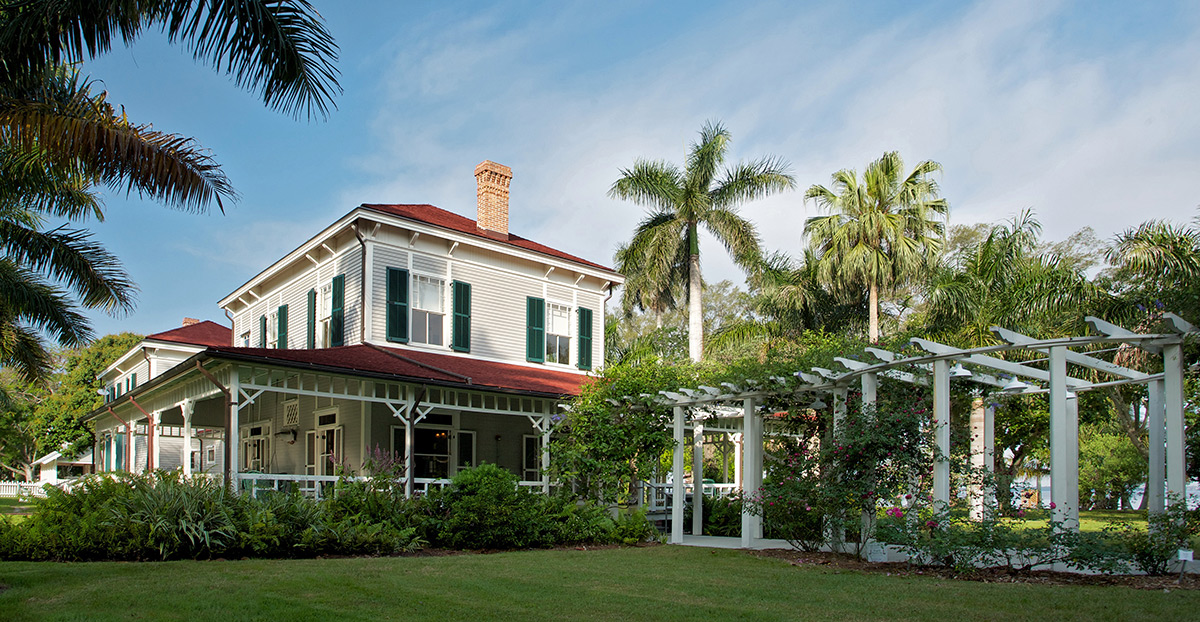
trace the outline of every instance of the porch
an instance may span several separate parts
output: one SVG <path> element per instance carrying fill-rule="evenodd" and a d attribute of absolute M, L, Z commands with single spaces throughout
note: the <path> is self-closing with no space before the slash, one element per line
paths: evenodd
<path fill-rule="evenodd" d="M 285 365 L 219 360 L 200 361 L 201 356 L 91 414 L 97 429 L 96 462 L 97 471 L 179 469 L 185 474 L 219 477 L 253 496 L 264 490 L 294 490 L 318 498 L 328 495 L 337 479 L 369 476 L 372 464 L 397 461 L 404 476 L 407 496 L 446 485 L 458 470 L 489 461 L 518 475 L 522 486 L 550 490 L 545 445 L 557 419 L 559 396 L 496 390 L 466 382 L 440 383 L 365 377 L 353 374 L 297 370 Z"/>

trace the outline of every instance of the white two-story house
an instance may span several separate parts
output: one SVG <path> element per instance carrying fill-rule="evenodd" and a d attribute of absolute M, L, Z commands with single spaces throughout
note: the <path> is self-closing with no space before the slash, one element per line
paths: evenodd
<path fill-rule="evenodd" d="M 415 490 L 453 475 L 459 468 L 489 462 L 510 469 L 529 485 L 549 486 L 544 446 L 561 413 L 561 400 L 579 393 L 591 371 L 603 365 L 604 303 L 623 278 L 610 268 L 508 233 L 510 168 L 487 161 L 477 166 L 477 220 L 429 205 L 361 204 L 218 302 L 232 322 L 232 343 L 210 344 L 113 394 L 109 402 L 90 416 L 96 423 L 98 468 L 179 467 L 186 471 L 218 462 L 245 486 L 278 486 L 290 480 L 305 489 L 343 473 L 362 474 L 369 459 L 394 458 L 405 464 Z M 221 430 L 223 455 L 217 462 L 190 459 L 196 430 Z M 120 466 L 110 443 L 125 430 L 133 430 L 135 450 L 128 466 Z M 163 442 L 163 434 L 179 434 L 179 444 Z M 179 452 L 179 458 L 165 459 L 164 452 Z M 140 429 L 146 442 L 135 441 Z"/>

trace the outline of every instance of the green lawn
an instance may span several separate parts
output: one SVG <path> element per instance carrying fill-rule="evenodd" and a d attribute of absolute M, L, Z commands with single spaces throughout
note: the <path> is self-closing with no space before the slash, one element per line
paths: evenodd
<path fill-rule="evenodd" d="M 26 500 L 19 501 L 15 498 L 0 498 L 0 515 L 16 513 L 24 513 L 32 510 L 30 502 Z"/>
<path fill-rule="evenodd" d="M 1146 512 L 1134 510 L 1121 511 L 1115 510 L 1086 510 L 1080 512 L 1080 531 L 1097 532 L 1109 525 L 1118 525 L 1126 523 L 1139 526 L 1145 530 L 1147 523 Z M 1046 526 L 1046 520 L 1029 520 L 1024 523 L 1031 528 L 1042 528 Z"/>
<path fill-rule="evenodd" d="M 896 577 L 791 565 L 737 551 L 661 546 L 590 551 L 543 551 L 433 557 L 146 563 L 0 563 L 0 582 L 9 587 L 0 594 L 0 620 L 101 620 L 130 618 L 176 620 L 403 620 L 694 620 L 992 620 L 1010 622 L 1017 620 L 1186 620 L 1200 610 L 1200 591 L 1141 591 L 1120 587 L 1086 587 L 980 583 L 921 577 Z"/>

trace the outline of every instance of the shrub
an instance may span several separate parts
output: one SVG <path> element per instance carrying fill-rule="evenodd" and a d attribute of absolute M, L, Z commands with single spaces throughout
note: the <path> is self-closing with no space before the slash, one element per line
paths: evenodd
<path fill-rule="evenodd" d="M 437 542 L 452 548 L 478 549 L 491 548 L 503 549 L 536 546 L 542 540 L 538 537 L 539 501 L 530 490 L 519 487 L 517 476 L 495 464 L 483 464 L 477 467 L 464 470 L 456 474 L 440 499 L 446 510 L 437 535 Z"/>

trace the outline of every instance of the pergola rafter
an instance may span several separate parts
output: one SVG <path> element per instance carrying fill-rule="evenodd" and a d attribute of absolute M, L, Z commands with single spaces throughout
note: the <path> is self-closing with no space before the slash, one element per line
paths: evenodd
<path fill-rule="evenodd" d="M 1054 518 L 1078 530 L 1078 408 L 1074 393 L 1127 384 L 1148 385 L 1148 424 L 1150 428 L 1150 475 L 1147 492 L 1150 511 L 1163 512 L 1166 496 L 1185 495 L 1182 343 L 1198 329 L 1172 313 L 1162 315 L 1167 332 L 1142 335 L 1091 316 L 1084 319 L 1100 334 L 1039 340 L 999 326 L 992 330 L 1004 343 L 965 350 L 918 337 L 910 341 L 924 353 L 909 357 L 872 347 L 864 351 L 880 362 L 870 363 L 842 356 L 834 359 L 847 370 L 840 372 L 822 368 L 795 371 L 793 378 L 774 376 L 768 384 L 749 379 L 738 385 L 722 382 L 722 389 L 706 386 L 659 392 L 657 396 L 643 395 L 636 399 L 674 408 L 675 441 L 674 492 L 672 542 L 682 542 L 684 483 L 685 426 L 688 410 L 740 406 L 744 444 L 740 484 L 743 490 L 757 490 L 762 481 L 763 419 L 758 407 L 768 398 L 798 398 L 805 394 L 832 395 L 843 399 L 834 399 L 834 427 L 838 426 L 845 413 L 845 395 L 852 384 L 861 383 L 863 404 L 874 404 L 880 377 L 933 388 L 935 440 L 943 457 L 934 464 L 934 498 L 941 502 L 950 502 L 949 461 L 950 377 L 963 377 L 995 393 L 1014 386 L 1019 394 L 1049 393 L 1051 424 L 1051 498 Z M 1104 344 L 1130 345 L 1163 357 L 1164 372 L 1150 375 L 1071 349 Z M 761 517 L 743 511 L 742 544 L 750 548 L 762 533 Z M 993 406 L 982 405 L 982 454 L 990 456 L 993 449 Z M 1010 351 L 1040 352 L 1046 356 L 1031 362 L 1045 363 L 1045 369 L 996 357 Z M 1068 375 L 1068 364 L 1115 377 L 1111 380 L 1090 381 Z M 1031 379 L 1045 385 L 1013 384 L 1002 377 Z M 701 524 L 699 503 L 694 512 L 695 525 Z M 1000 378 L 979 370 L 1000 372 Z M 694 440 L 698 456 L 702 441 Z"/>

